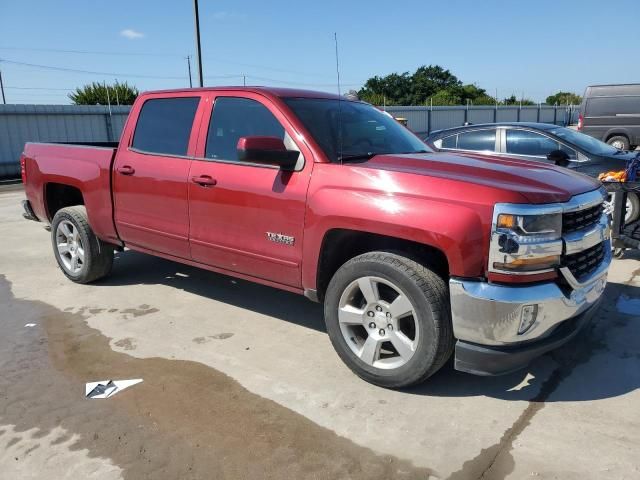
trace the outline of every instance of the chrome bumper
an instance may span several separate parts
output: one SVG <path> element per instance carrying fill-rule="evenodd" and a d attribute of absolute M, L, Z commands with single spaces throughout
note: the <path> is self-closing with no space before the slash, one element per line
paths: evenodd
<path fill-rule="evenodd" d="M 456 279 L 450 279 L 450 296 L 454 336 L 460 341 L 489 346 L 513 346 L 543 339 L 552 333 L 558 325 L 583 313 L 598 302 L 606 286 L 607 273 L 611 262 L 610 240 L 605 240 L 605 257 L 599 267 L 589 277 L 578 282 L 571 274 L 561 270 L 570 288 L 562 289 L 554 282 L 550 282 L 532 285 L 505 286 L 479 281 Z M 519 333 L 523 314 L 523 307 L 537 305 L 537 315 L 534 323 L 524 333 Z"/>

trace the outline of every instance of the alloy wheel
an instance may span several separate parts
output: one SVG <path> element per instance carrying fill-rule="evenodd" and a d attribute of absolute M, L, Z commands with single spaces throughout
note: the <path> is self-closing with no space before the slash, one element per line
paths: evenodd
<path fill-rule="evenodd" d="M 419 341 L 420 331 L 415 308 L 408 297 L 400 288 L 389 281 L 378 277 L 366 276 L 357 279 L 350 283 L 342 294 L 339 303 L 338 319 L 341 332 L 345 341 L 353 353 L 362 361 L 372 367 L 383 369 L 393 369 L 403 366 L 413 357 Z"/>
<path fill-rule="evenodd" d="M 56 244 L 60 259 L 63 266 L 67 272 L 73 275 L 77 275 L 83 268 L 85 264 L 85 250 L 77 227 L 71 222 L 67 220 L 62 220 L 58 225 L 56 229 Z"/>

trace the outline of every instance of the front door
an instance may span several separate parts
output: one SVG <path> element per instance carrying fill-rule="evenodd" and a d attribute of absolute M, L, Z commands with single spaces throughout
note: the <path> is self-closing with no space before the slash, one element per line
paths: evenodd
<path fill-rule="evenodd" d="M 197 132 L 192 132 L 200 100 L 200 96 L 177 96 L 173 93 L 172 97 L 162 98 L 153 97 L 143 102 L 137 117 L 132 118 L 136 126 L 132 138 L 122 139 L 115 163 L 113 175 L 114 207 L 115 222 L 120 238 L 128 245 L 188 259 L 190 255 L 188 239 L 189 226 L 188 203 L 188 176 L 191 161 L 189 155 L 195 147 Z"/>
<path fill-rule="evenodd" d="M 196 157 L 191 164 L 189 191 L 191 257 L 199 262 L 289 286 L 300 287 L 301 281 L 302 241 L 307 192 L 313 160 L 310 152 L 303 143 L 292 141 L 296 134 L 281 112 L 258 94 L 234 92 L 217 92 L 212 98 L 212 116 L 204 114 Z M 239 162 L 236 148 L 239 138 L 246 136 L 275 136 L 283 139 L 288 149 L 301 152 L 295 172 L 284 172 L 274 166 Z"/>

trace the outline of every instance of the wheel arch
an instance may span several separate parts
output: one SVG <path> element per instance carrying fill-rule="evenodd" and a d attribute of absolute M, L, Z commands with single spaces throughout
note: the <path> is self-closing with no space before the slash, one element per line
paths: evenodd
<path fill-rule="evenodd" d="M 374 251 L 384 251 L 404 256 L 424 265 L 428 265 L 442 278 L 447 279 L 450 271 L 447 256 L 442 250 L 434 246 L 402 238 L 364 231 L 341 228 L 334 228 L 327 231 L 323 237 L 317 263 L 315 299 L 321 302 L 331 279 L 337 270 L 350 259 L 362 254 Z"/>
<path fill-rule="evenodd" d="M 632 137 L 629 132 L 625 129 L 614 128 L 609 130 L 604 137 L 604 141 L 607 142 L 612 138 L 616 136 L 620 136 L 625 137 L 630 144 L 631 144 L 631 139 Z"/>
<path fill-rule="evenodd" d="M 85 205 L 85 200 L 82 191 L 76 186 L 68 184 L 53 182 L 49 182 L 44 185 L 44 202 L 48 220 L 51 222 L 58 211 L 63 208 L 78 205 Z"/>

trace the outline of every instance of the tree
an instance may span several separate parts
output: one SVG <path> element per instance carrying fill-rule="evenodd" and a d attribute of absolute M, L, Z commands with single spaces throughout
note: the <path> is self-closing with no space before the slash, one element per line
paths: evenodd
<path fill-rule="evenodd" d="M 85 85 L 71 93 L 68 96 L 73 103 L 77 105 L 106 105 L 109 103 L 112 105 L 132 105 L 139 93 L 136 87 L 116 81 L 113 85 L 106 85 L 101 83 L 95 82 Z"/>
<path fill-rule="evenodd" d="M 395 73 L 382 77 L 375 76 L 367 80 L 364 86 L 358 93 L 359 98 L 370 103 L 381 104 L 377 101 L 372 101 L 381 99 L 388 105 L 396 104 L 403 105 L 411 105 L 411 78 L 408 72 L 400 74 Z"/>
<path fill-rule="evenodd" d="M 547 97 L 545 102 L 550 105 L 579 105 L 582 101 L 582 97 L 574 93 L 570 92 L 560 91 L 556 93 Z"/>
<path fill-rule="evenodd" d="M 461 83 L 456 76 L 449 71 L 437 65 L 420 66 L 411 77 L 411 89 L 412 103 L 417 105 L 425 103 L 427 99 L 444 90 L 449 92 L 441 96 L 453 98 L 456 94 L 455 89 L 460 87 Z"/>
<path fill-rule="evenodd" d="M 468 103 L 481 105 L 495 103 L 495 99 L 488 95 L 485 90 L 471 84 L 463 84 L 452 72 L 437 65 L 420 66 L 414 73 L 405 72 L 401 74 L 395 73 L 380 77 L 376 76 L 367 80 L 362 89 L 357 93 L 360 99 L 376 105 L 423 105 L 427 104 L 440 105 L 463 105 Z"/>
<path fill-rule="evenodd" d="M 506 98 L 501 102 L 499 102 L 503 105 L 535 105 L 535 104 L 532 100 L 524 98 L 518 99 L 513 93 L 511 96 Z"/>

